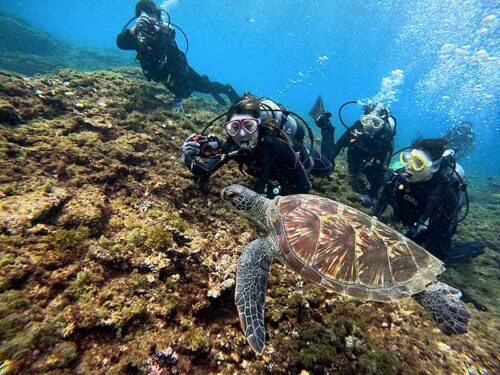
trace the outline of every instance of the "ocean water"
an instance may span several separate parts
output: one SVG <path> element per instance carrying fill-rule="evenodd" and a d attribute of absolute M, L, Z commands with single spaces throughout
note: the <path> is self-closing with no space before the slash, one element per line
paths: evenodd
<path fill-rule="evenodd" d="M 231 83 L 240 93 L 247 90 L 258 95 L 270 97 L 286 105 L 289 109 L 306 114 L 318 94 L 322 95 L 329 110 L 336 113 L 339 106 L 346 101 L 379 98 L 392 105 L 392 111 L 398 120 L 397 148 L 406 146 L 416 137 L 437 137 L 450 126 L 465 120 L 473 122 L 477 143 L 476 150 L 462 163 L 469 173 L 500 174 L 500 161 L 497 140 L 500 136 L 499 109 L 499 43 L 500 1 L 484 0 L 458 1 L 454 0 L 409 2 L 400 0 L 302 0 L 284 1 L 274 0 L 222 1 L 204 0 L 171 0 L 158 3 L 170 13 L 173 22 L 185 31 L 189 39 L 188 62 L 199 72 L 219 81 Z M 115 49 L 116 34 L 133 15 L 135 1 L 106 1 L 20 0 L 0 3 L 0 9 L 23 17 L 31 24 L 60 38 L 88 46 Z M 348 122 L 354 121 L 360 112 L 360 106 L 351 106 L 344 112 Z M 186 46 L 182 36 L 178 33 L 179 45 Z M 338 136 L 344 129 L 336 120 Z M 129 55 L 133 59 L 133 52 L 122 52 Z"/>

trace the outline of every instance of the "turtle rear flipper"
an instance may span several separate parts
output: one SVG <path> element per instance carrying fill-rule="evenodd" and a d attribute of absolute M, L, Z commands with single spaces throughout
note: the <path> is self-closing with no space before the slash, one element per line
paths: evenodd
<path fill-rule="evenodd" d="M 264 319 L 265 297 L 270 267 L 272 260 L 268 252 L 269 245 L 267 241 L 258 239 L 251 242 L 245 249 L 240 258 L 237 271 L 235 294 L 235 300 L 237 307 L 242 328 L 248 342 L 254 351 L 258 354 L 262 354 L 265 344 L 265 330 Z"/>
<path fill-rule="evenodd" d="M 430 312 L 431 316 L 439 326 L 442 331 L 449 334 L 455 333 L 459 334 L 468 332 L 468 323 L 471 317 L 470 313 L 465 305 L 460 301 L 461 293 L 460 291 L 450 286 L 440 282 L 436 282 L 430 286 L 424 291 L 418 294 L 414 295 L 415 299 L 425 308 Z"/>

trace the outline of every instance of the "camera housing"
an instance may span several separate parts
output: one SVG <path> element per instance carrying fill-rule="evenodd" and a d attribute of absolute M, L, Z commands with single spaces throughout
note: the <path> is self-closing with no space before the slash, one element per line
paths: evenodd
<path fill-rule="evenodd" d="M 217 136 L 212 134 L 208 135 L 201 135 L 201 134 L 194 137 L 192 141 L 200 144 L 200 156 L 203 157 L 208 158 L 222 154 L 221 153 L 221 143 Z"/>

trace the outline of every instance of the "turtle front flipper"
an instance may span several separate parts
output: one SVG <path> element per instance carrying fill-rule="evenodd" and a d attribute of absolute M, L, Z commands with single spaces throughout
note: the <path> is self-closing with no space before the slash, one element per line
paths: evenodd
<path fill-rule="evenodd" d="M 248 342 L 254 351 L 258 354 L 262 354 L 265 344 L 265 332 L 264 319 L 265 297 L 270 267 L 272 259 L 269 253 L 269 245 L 267 240 L 258 239 L 251 242 L 245 249 L 240 258 L 237 271 L 235 294 L 235 300 L 237 307 L 242 328 Z"/>
<path fill-rule="evenodd" d="M 450 286 L 440 282 L 436 282 L 419 294 L 413 296 L 424 308 L 430 312 L 431 316 L 439 326 L 441 330 L 448 334 L 455 333 L 459 334 L 468 332 L 468 323 L 471 317 L 470 313 L 467 308 L 460 300 L 462 293 L 458 290 Z"/>

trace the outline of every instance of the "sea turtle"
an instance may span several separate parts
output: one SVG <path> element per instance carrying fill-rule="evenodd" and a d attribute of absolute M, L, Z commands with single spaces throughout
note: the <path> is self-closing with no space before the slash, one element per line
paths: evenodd
<path fill-rule="evenodd" d="M 257 354 L 262 354 L 265 344 L 264 310 L 266 289 L 271 262 L 275 258 L 286 264 L 306 278 L 332 291 L 360 299 L 385 302 L 393 301 L 412 296 L 428 310 L 441 329 L 447 333 L 466 333 L 470 314 L 465 305 L 460 302 L 461 292 L 443 283 L 436 281 L 436 277 L 444 271 L 443 263 L 424 249 L 385 224 L 351 207 L 324 197 L 312 195 L 293 195 L 268 199 L 240 185 L 232 185 L 222 190 L 222 197 L 239 213 L 254 220 L 267 234 L 266 238 L 254 240 L 244 250 L 238 263 L 235 292 L 235 299 L 243 331 L 249 344 Z"/>

